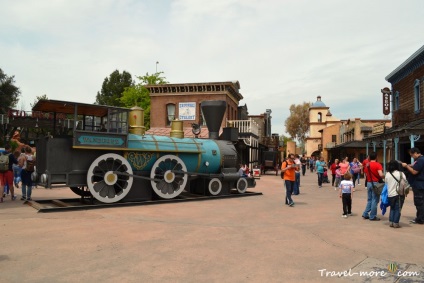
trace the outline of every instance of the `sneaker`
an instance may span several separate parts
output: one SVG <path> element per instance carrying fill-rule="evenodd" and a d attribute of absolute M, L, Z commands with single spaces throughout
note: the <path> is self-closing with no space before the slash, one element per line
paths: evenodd
<path fill-rule="evenodd" d="M 319 186 L 320 189 L 322 186 Z"/>
<path fill-rule="evenodd" d="M 392 222 L 391 221 L 389 226 L 391 227 L 394 227 L 394 223 Z"/>
<path fill-rule="evenodd" d="M 12 201 L 16 200 L 17 196 L 12 196 Z"/>
<path fill-rule="evenodd" d="M 344 215 L 343 213 L 342 218 L 347 218 L 348 217 L 345 213 Z"/>
<path fill-rule="evenodd" d="M 359 182 L 358 185 L 361 185 Z"/>
<path fill-rule="evenodd" d="M 295 203 L 293 202 L 292 202 L 288 205 L 291 207 L 293 207 Z"/>
<path fill-rule="evenodd" d="M 369 216 L 362 216 L 363 219 L 369 219 Z"/>
<path fill-rule="evenodd" d="M 394 223 L 393 228 L 400 228 L 400 227 L 399 223 Z"/>
<path fill-rule="evenodd" d="M 348 213 L 348 216 L 353 216 L 353 214 L 352 213 Z"/>
<path fill-rule="evenodd" d="M 20 199 L 21 200 L 25 200 L 26 199 L 23 195 Z"/>
<path fill-rule="evenodd" d="M 32 201 L 32 199 L 30 198 L 25 199 L 28 201 Z"/>
<path fill-rule="evenodd" d="M 424 223 L 420 222 L 415 221 L 417 220 L 412 220 L 411 219 L 410 224 L 424 224 Z"/>
<path fill-rule="evenodd" d="M 376 217 L 372 219 L 368 219 L 371 221 L 380 221 L 381 219 L 377 217 Z"/>

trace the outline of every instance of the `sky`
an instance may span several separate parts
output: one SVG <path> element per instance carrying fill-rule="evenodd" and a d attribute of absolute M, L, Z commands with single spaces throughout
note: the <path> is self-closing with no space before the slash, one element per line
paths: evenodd
<path fill-rule="evenodd" d="M 0 68 L 9 76 L 14 76 L 15 84 L 22 91 L 17 109 L 29 110 L 37 96 L 46 95 L 51 99 L 93 103 L 104 80 L 115 70 L 130 72 L 134 79 L 147 73 L 163 72 L 169 83 L 189 83 L 239 81 L 243 98 L 239 105 L 247 105 L 249 115 L 258 115 L 272 109 L 272 133 L 285 134 L 284 122 L 289 116 L 290 105 L 316 101 L 318 95 L 336 118 L 383 119 L 381 88 L 392 86 L 384 78 L 424 44 L 424 1 L 420 0 L 259 0 L 215 0 L 211 1 L 189 0 L 101 0 L 0 0 Z"/>

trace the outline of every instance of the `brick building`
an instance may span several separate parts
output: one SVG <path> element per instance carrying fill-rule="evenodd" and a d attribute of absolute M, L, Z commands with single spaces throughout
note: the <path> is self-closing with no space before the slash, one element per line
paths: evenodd
<path fill-rule="evenodd" d="M 226 82 L 196 83 L 176 84 L 150 85 L 146 86 L 150 93 L 151 103 L 151 120 L 150 124 L 151 128 L 146 132 L 148 134 L 169 136 L 171 131 L 171 121 L 175 119 L 183 120 L 183 129 L 185 137 L 192 137 L 196 136 L 192 132 L 192 124 L 197 124 L 201 126 L 201 130 L 197 138 L 208 138 L 209 134 L 203 117 L 200 105 L 202 101 L 211 100 L 222 100 L 227 102 L 227 107 L 221 125 L 221 130 L 229 125 L 238 128 L 238 140 L 236 147 L 238 151 L 239 163 L 248 164 L 251 169 L 259 163 L 259 128 L 266 122 L 262 122 L 260 127 L 253 119 L 248 116 L 247 105 L 239 106 L 239 102 L 244 98 L 240 92 L 240 85 L 238 81 L 228 81 Z"/>

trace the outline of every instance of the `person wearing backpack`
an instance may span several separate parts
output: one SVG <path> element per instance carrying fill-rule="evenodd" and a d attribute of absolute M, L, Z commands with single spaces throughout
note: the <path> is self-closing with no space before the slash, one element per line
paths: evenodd
<path fill-rule="evenodd" d="M 21 200 L 32 200 L 31 198 L 32 190 L 33 182 L 32 184 L 31 174 L 34 172 L 36 159 L 32 152 L 32 151 L 31 147 L 27 146 L 25 148 L 25 160 L 24 165 L 22 169 L 21 175 L 22 187 L 22 195 Z"/>
<path fill-rule="evenodd" d="M 401 180 L 406 180 L 406 176 L 403 172 L 399 171 L 399 163 L 395 160 L 391 160 L 388 165 L 388 171 L 385 176 L 385 181 L 387 185 L 388 191 L 388 197 L 390 208 L 390 212 L 389 217 L 390 227 L 396 228 L 400 228 L 399 221 L 400 223 L 401 210 L 403 206 L 405 198 L 405 194 L 402 186 L 406 184 Z"/>
<path fill-rule="evenodd" d="M 3 197 L 5 184 L 7 184 L 9 188 L 11 195 L 11 199 L 15 201 L 16 197 L 14 193 L 13 178 L 14 180 L 12 165 L 18 163 L 17 159 L 15 157 L 11 152 L 11 148 L 10 144 L 6 144 L 5 147 L 5 152 L 1 154 L 0 161 L 0 203 L 4 202 Z"/>

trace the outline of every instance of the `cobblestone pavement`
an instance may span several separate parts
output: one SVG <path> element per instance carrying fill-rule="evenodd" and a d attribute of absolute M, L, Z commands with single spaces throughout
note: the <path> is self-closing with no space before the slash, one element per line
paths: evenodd
<path fill-rule="evenodd" d="M 388 212 L 378 221 L 363 220 L 361 215 L 366 203 L 366 191 L 363 185 L 357 187 L 353 200 L 353 217 L 341 218 L 342 208 L 338 193 L 329 183 L 318 189 L 316 174 L 308 172 L 301 179 L 301 194 L 293 197 L 296 204 L 292 207 L 284 206 L 284 191 L 281 179 L 270 172 L 258 181 L 255 190 L 264 195 L 241 198 L 141 206 L 121 207 L 80 211 L 41 213 L 17 200 L 13 202 L 8 199 L 0 205 L 0 235 L 3 244 L 0 250 L 1 282 L 339 282 L 424 282 L 424 260 L 422 249 L 424 226 L 408 224 L 415 214 L 412 193 L 406 200 L 401 219 L 401 229 L 389 228 Z M 68 189 L 51 189 L 36 188 L 33 193 L 33 199 L 75 198 L 74 194 Z"/>

